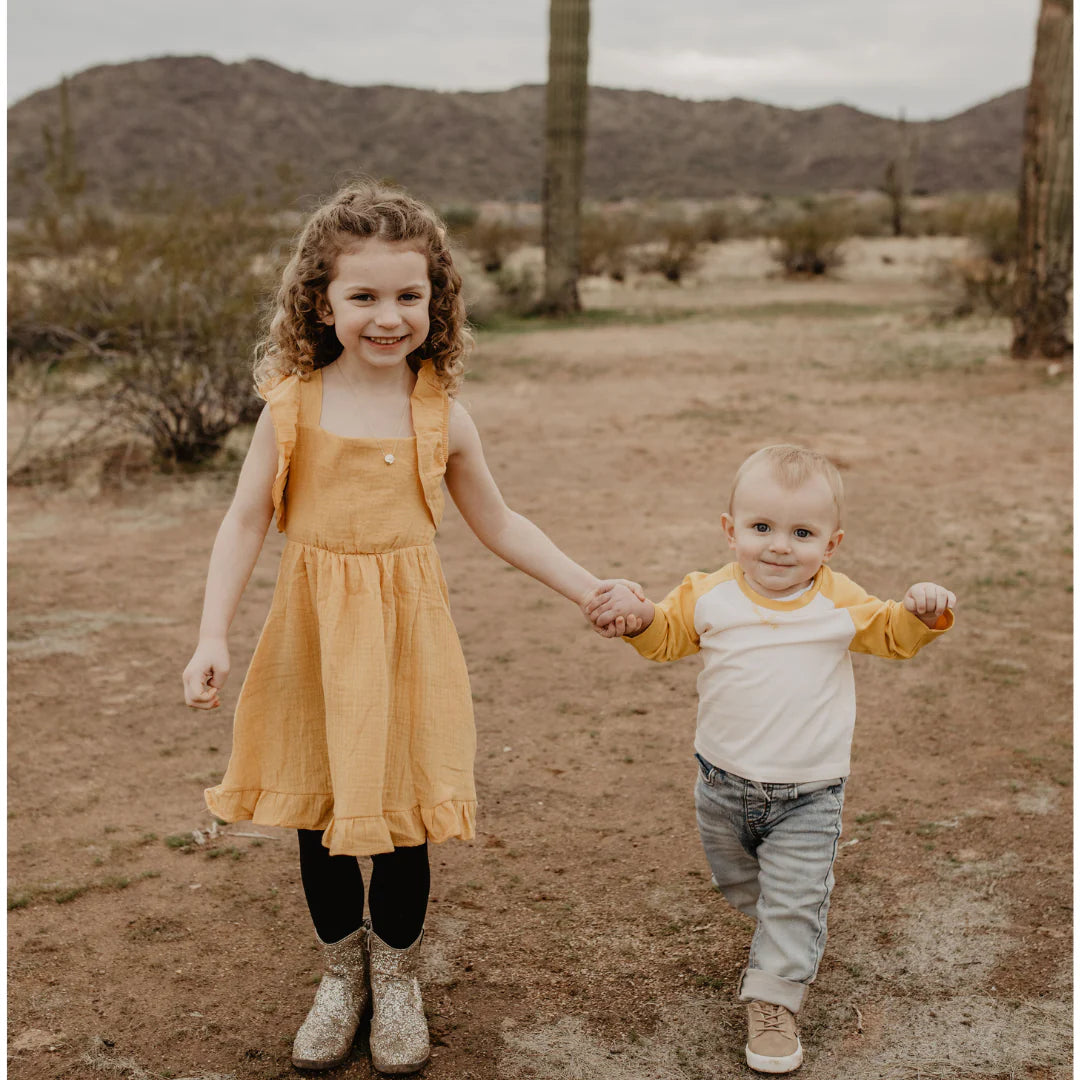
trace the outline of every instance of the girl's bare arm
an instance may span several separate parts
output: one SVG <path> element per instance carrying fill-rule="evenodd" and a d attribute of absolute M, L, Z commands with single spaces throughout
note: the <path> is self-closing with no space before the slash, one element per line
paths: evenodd
<path fill-rule="evenodd" d="M 230 672 L 227 634 L 242 594 L 258 556 L 273 514 L 272 488 L 277 468 L 277 446 L 270 412 L 267 406 L 260 416 L 238 480 L 235 495 L 218 531 L 211 554 L 198 645 L 183 675 L 186 704 L 196 708 L 210 709 L 219 706 L 218 692 Z"/>
<path fill-rule="evenodd" d="M 461 405 L 456 402 L 452 405 L 449 424 L 449 454 L 445 478 L 448 490 L 466 522 L 482 543 L 505 561 L 533 577 L 580 606 L 600 582 L 594 575 L 570 559 L 533 523 L 507 506 L 487 466 L 475 424 Z"/>

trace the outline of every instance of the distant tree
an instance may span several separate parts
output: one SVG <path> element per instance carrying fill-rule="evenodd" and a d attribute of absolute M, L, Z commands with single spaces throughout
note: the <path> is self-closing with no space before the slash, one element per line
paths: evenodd
<path fill-rule="evenodd" d="M 1073 199 L 1073 47 L 1072 43 L 1073 21 L 1072 0 L 1042 0 L 1031 79 L 1027 98 L 1019 212 L 1019 241 L 1012 354 L 1015 358 L 1061 357 L 1073 349 L 1068 334 L 1069 299 L 1073 249 L 1072 203 Z"/>
<path fill-rule="evenodd" d="M 581 206 L 586 129 L 589 10 L 589 0 L 550 0 L 549 21 L 549 72 L 546 101 L 545 171 L 543 185 L 543 240 L 545 256 L 544 289 L 539 309 L 552 314 L 565 314 L 580 310 L 577 286 L 580 269 L 581 226 Z"/>

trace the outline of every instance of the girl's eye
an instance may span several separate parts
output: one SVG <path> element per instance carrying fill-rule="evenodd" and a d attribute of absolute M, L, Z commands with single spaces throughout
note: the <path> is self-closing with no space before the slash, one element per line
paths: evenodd
<path fill-rule="evenodd" d="M 800 539 L 809 539 L 812 535 L 810 530 L 803 528 L 796 528 L 795 533 L 796 537 Z"/>
<path fill-rule="evenodd" d="M 356 293 L 350 298 L 353 300 L 365 302 L 369 301 L 373 298 L 370 293 Z"/>
<path fill-rule="evenodd" d="M 400 300 L 407 302 L 414 302 L 421 299 L 420 295 L 415 293 L 409 292 L 401 295 Z"/>
<path fill-rule="evenodd" d="M 756 523 L 753 527 L 754 530 L 759 533 L 767 533 L 769 530 L 769 526 L 764 523 Z"/>

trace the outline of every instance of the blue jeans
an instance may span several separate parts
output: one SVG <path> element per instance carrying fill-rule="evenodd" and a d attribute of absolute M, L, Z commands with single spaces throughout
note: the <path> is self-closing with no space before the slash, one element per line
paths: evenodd
<path fill-rule="evenodd" d="M 695 754 L 700 768 L 695 791 L 697 822 L 714 883 L 732 905 L 756 920 L 748 962 L 739 983 L 739 1001 L 765 1000 L 798 1011 L 817 972 L 826 941 L 828 904 L 834 882 L 833 869 L 840 835 L 845 779 L 796 784 L 759 783 L 726 772 Z"/>

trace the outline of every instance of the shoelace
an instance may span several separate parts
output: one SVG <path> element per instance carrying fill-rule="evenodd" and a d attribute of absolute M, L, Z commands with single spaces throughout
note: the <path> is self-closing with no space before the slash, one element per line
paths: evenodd
<path fill-rule="evenodd" d="M 770 1003 L 763 1002 L 754 1010 L 756 1024 L 762 1033 L 770 1031 L 783 1031 L 783 1007 Z"/>

